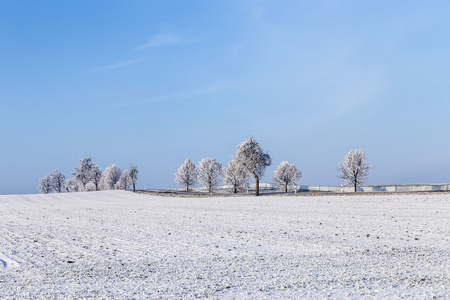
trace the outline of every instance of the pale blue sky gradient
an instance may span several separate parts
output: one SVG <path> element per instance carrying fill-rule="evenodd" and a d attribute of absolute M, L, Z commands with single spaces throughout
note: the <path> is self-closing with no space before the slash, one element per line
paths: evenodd
<path fill-rule="evenodd" d="M 275 167 L 285 160 L 295 164 L 303 173 L 300 184 L 341 185 L 336 168 L 349 149 L 362 148 L 373 168 L 367 184 L 424 183 L 450 183 L 449 135 L 450 89 L 450 1 L 130 1 L 0 1 L 0 139 L 0 194 L 36 193 L 39 179 L 58 168 L 68 177 L 81 158 L 89 156 L 103 169 L 115 163 L 125 170 L 132 162 L 140 170 L 137 188 L 174 188 L 173 175 L 187 157 L 196 162 L 206 157 L 214 157 L 225 166 L 235 153 L 235 146 L 250 136 L 254 136 L 273 159 L 273 166 L 268 168 L 263 181 L 270 182 Z"/>

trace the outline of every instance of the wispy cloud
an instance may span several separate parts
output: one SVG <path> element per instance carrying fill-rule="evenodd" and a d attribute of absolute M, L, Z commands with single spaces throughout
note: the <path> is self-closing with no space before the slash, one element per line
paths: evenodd
<path fill-rule="evenodd" d="M 218 85 L 213 85 L 176 94 L 172 94 L 155 97 L 153 97 L 143 101 L 123 103 L 119 103 L 114 105 L 114 107 L 120 107 L 137 106 L 144 105 L 157 102 L 169 100 L 174 100 L 187 98 L 191 98 L 195 97 L 214 93 L 223 90 L 231 88 L 233 86 L 222 84 L 216 84 Z"/>
<path fill-rule="evenodd" d="M 177 35 L 173 34 L 160 34 L 153 36 L 146 44 L 136 48 L 137 51 L 141 50 L 158 47 L 176 44 L 182 43 L 183 42 L 182 38 Z"/>
<path fill-rule="evenodd" d="M 136 64 L 142 62 L 139 60 L 133 60 L 131 61 L 124 61 L 110 65 L 102 67 L 97 68 L 97 70 L 109 70 L 121 68 Z"/>

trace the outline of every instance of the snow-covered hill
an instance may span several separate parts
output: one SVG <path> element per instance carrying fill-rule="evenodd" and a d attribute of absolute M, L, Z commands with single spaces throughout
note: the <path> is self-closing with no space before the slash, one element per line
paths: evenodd
<path fill-rule="evenodd" d="M 346 298 L 377 297 L 450 298 L 450 194 L 416 195 L 294 197 L 276 197 L 178 198 L 143 195 L 120 191 L 42 195 L 0 196 L 0 298 L 137 298 L 191 298 L 195 297 L 232 298 L 300 298 Z"/>

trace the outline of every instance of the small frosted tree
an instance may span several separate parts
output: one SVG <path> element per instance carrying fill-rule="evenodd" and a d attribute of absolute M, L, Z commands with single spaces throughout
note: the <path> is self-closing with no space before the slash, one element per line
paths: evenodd
<path fill-rule="evenodd" d="M 111 167 L 106 168 L 101 179 L 101 189 L 104 190 L 111 190 L 116 188 L 116 184 L 120 179 L 122 172 L 114 163 Z"/>
<path fill-rule="evenodd" d="M 39 181 L 39 185 L 38 186 L 41 194 L 47 194 L 51 192 L 52 190 L 52 177 L 49 175 L 47 175 Z"/>
<path fill-rule="evenodd" d="M 197 170 L 198 178 L 201 183 L 208 191 L 211 194 L 218 185 L 220 185 L 223 174 L 222 164 L 214 159 L 208 158 L 203 158 L 199 163 Z"/>
<path fill-rule="evenodd" d="M 51 179 L 52 190 L 56 193 L 63 193 L 65 190 L 65 175 L 58 170 L 55 170 L 54 172 L 49 175 L 49 176 Z"/>
<path fill-rule="evenodd" d="M 186 192 L 189 191 L 189 188 L 197 183 L 197 172 L 195 164 L 190 161 L 190 159 L 186 159 L 184 163 L 180 166 L 176 174 L 175 175 L 175 181 L 179 186 L 184 187 Z"/>
<path fill-rule="evenodd" d="M 347 153 L 345 157 L 344 162 L 339 163 L 338 168 L 339 173 L 338 177 L 342 178 L 344 183 L 349 186 L 354 186 L 354 191 L 357 192 L 357 186 L 362 184 L 367 178 L 370 170 L 373 167 L 365 162 L 365 156 L 362 150 L 360 149 L 358 150 L 352 150 Z"/>
<path fill-rule="evenodd" d="M 273 176 L 274 186 L 280 189 L 283 189 L 285 193 L 288 193 L 288 188 L 291 186 L 296 185 L 298 181 L 301 177 L 301 173 L 293 164 L 289 164 L 287 161 L 283 161 L 277 168 L 274 172 Z"/>
<path fill-rule="evenodd" d="M 137 166 L 133 165 L 130 164 L 130 169 L 128 171 L 128 176 L 133 187 L 133 192 L 137 191 L 136 190 L 136 186 L 137 178 L 138 173 Z"/>
<path fill-rule="evenodd" d="M 237 147 L 236 159 L 247 174 L 255 179 L 256 185 L 255 195 L 259 197 L 259 182 L 261 178 L 264 174 L 266 167 L 271 165 L 271 159 L 269 154 L 263 152 L 261 145 L 255 140 L 251 136 L 249 139 L 243 142 L 239 145 Z"/>
<path fill-rule="evenodd" d="M 91 192 L 96 191 L 96 187 L 94 183 L 92 181 L 88 182 L 88 185 L 87 183 L 83 190 L 85 192 Z"/>
<path fill-rule="evenodd" d="M 65 186 L 65 190 L 67 193 L 72 192 L 78 192 L 78 186 L 76 182 L 71 178 L 67 179 L 65 182 L 64 188 Z"/>
<path fill-rule="evenodd" d="M 231 191 L 236 194 L 237 193 L 243 191 L 248 184 L 247 181 L 249 178 L 247 174 L 243 168 L 236 159 L 232 159 L 228 164 L 228 168 L 225 171 L 226 180 L 225 178 L 225 184 L 231 186 Z"/>

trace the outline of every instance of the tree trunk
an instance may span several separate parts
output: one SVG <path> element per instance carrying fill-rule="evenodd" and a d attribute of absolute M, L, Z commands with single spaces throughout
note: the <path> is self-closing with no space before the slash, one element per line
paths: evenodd
<path fill-rule="evenodd" d="M 285 193 L 288 193 L 288 185 L 285 185 Z"/>
<path fill-rule="evenodd" d="M 136 192 L 135 187 L 135 183 L 133 183 L 133 192 Z"/>
<path fill-rule="evenodd" d="M 259 196 L 259 178 L 256 178 L 256 185 L 255 196 Z"/>
<path fill-rule="evenodd" d="M 355 181 L 354 186 L 354 192 L 357 192 L 357 184 Z"/>
<path fill-rule="evenodd" d="M 188 192 L 189 188 L 189 184 L 186 184 L 186 192 Z"/>
<path fill-rule="evenodd" d="M 212 188 L 213 190 L 212 185 L 212 180 L 211 176 L 208 176 L 209 180 L 208 178 L 208 190 L 209 194 L 212 194 Z"/>

